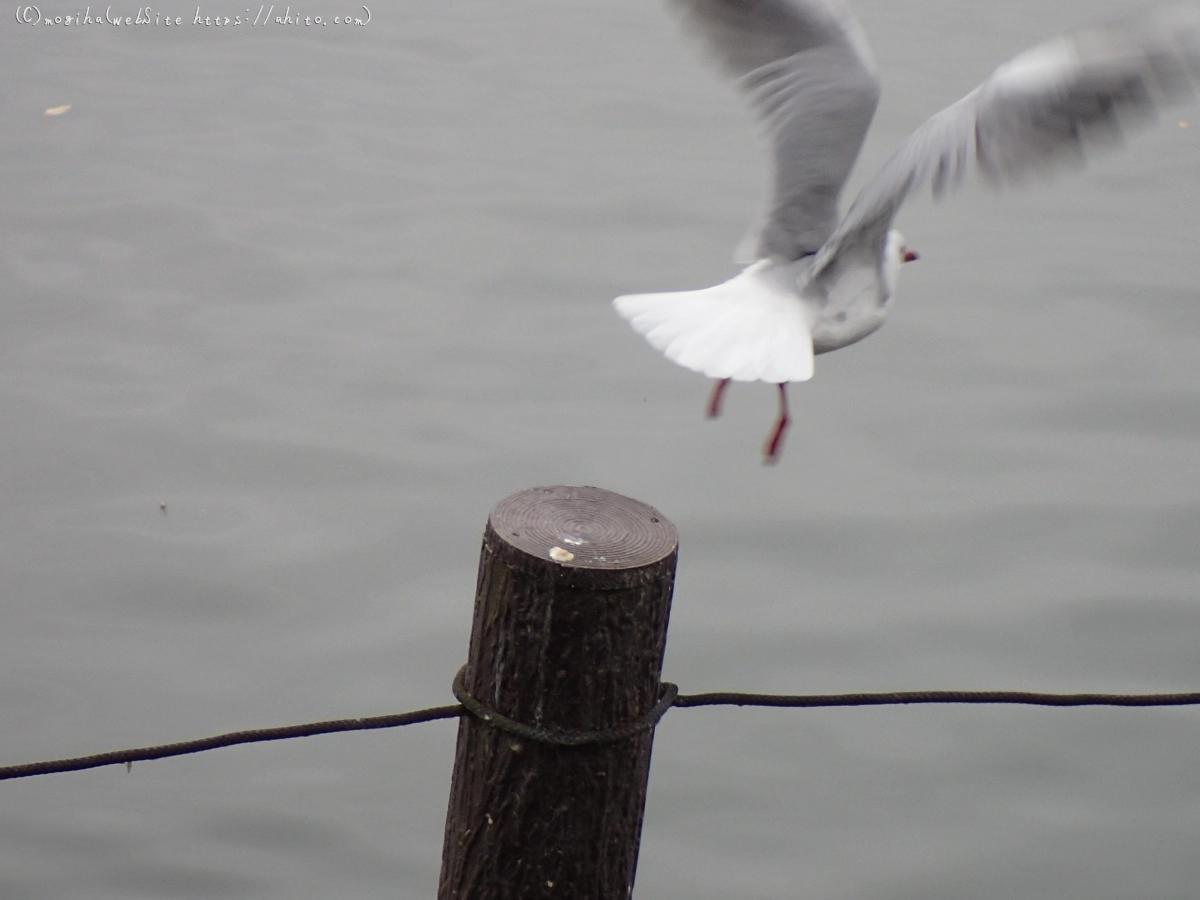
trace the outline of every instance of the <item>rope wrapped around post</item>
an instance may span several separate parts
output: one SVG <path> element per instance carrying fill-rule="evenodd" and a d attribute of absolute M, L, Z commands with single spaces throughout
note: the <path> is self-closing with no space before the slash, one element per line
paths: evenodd
<path fill-rule="evenodd" d="M 464 681 L 467 666 L 463 666 L 455 676 L 452 686 L 453 693 L 465 709 L 478 718 L 497 729 L 535 742 L 565 746 L 577 746 L 615 742 L 625 740 L 653 729 L 669 709 L 676 704 L 679 693 L 678 685 L 668 682 L 660 683 L 661 695 L 657 703 L 641 717 L 621 726 L 592 731 L 578 731 L 543 727 L 524 724 L 504 716 L 469 695 L 465 688 Z"/>

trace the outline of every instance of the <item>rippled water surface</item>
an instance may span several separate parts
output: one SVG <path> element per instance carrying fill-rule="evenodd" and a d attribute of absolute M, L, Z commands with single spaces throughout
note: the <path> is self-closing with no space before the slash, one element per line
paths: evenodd
<path fill-rule="evenodd" d="M 82 754 L 272 724 L 377 714 L 449 702 L 449 680 L 466 655 L 480 532 L 495 501 L 532 484 L 595 483 L 656 505 L 679 526 L 681 557 L 666 672 L 686 690 L 820 692 L 943 688 L 1169 692 L 1200 689 L 1200 179 L 1200 109 L 1182 110 L 1087 171 L 1002 197 L 971 189 L 940 206 L 914 201 L 899 220 L 922 261 L 904 269 L 895 316 L 866 343 L 820 358 L 815 380 L 792 391 L 795 422 L 779 467 L 759 463 L 776 400 L 769 386 L 734 385 L 721 421 L 704 420 L 705 381 L 660 359 L 610 311 L 617 293 L 707 286 L 732 274 L 731 252 L 763 194 L 766 176 L 753 120 L 656 4 L 629 0 L 420 0 L 375 10 L 367 27 L 35 27 L 0 24 L 7 83 L 0 106 L 0 764 Z M 1190 710 L 947 709 L 677 710 L 658 729 L 636 896 L 645 898 L 869 900 L 1194 898 L 1200 878 L 1200 713 Z M 0 785 L 0 896 L 8 900 L 433 897 L 456 729 L 445 721 L 386 732 L 321 737 Z M 858 1 L 886 91 L 853 186 L 862 182 L 910 130 L 1034 40 L 1123 10 L 1116 0 Z M 356 9 L 315 5 L 303 12 L 330 18 Z"/>

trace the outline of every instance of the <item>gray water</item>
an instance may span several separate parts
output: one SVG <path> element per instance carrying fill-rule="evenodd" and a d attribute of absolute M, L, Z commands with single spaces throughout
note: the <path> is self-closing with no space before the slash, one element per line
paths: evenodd
<path fill-rule="evenodd" d="M 967 689 L 1170 691 L 1200 689 L 1200 253 L 1200 110 L 1182 110 L 1083 173 L 1001 196 L 973 188 L 941 205 L 911 202 L 898 223 L 923 258 L 904 270 L 894 317 L 866 343 L 820 358 L 815 380 L 792 390 L 794 425 L 777 468 L 759 462 L 776 397 L 768 385 L 734 385 L 718 422 L 703 419 L 707 382 L 662 360 L 611 312 L 615 294 L 707 286 L 734 273 L 731 252 L 764 193 L 766 175 L 753 119 L 655 3 L 613 0 L 423 0 L 374 9 L 367 27 L 23 27 L 7 12 L 0 33 L 6 88 L 0 97 L 0 765 L 159 743 L 246 728 L 397 711 L 450 702 L 449 681 L 465 657 L 480 536 L 490 507 L 508 493 L 542 483 L 596 484 L 656 505 L 679 526 L 682 550 L 665 674 L 688 692 Z M 857 900 L 1166 900 L 1200 895 L 1200 714 L 1193 710 L 1063 710 L 952 707 L 802 711 L 717 709 L 672 712 L 658 729 L 636 897 Z M 426 898 L 435 892 L 455 727 L 446 721 L 385 732 L 327 736 L 0 785 L 0 896 L 6 900 Z M 1038 39 L 1125 9 L 1118 0 L 857 0 L 886 83 L 852 192 L 912 128 Z M 329 3 L 301 10 L 328 18 L 361 10 Z"/>

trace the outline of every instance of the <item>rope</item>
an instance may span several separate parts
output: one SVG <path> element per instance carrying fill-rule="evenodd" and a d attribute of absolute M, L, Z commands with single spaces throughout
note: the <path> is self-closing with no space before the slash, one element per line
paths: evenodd
<path fill-rule="evenodd" d="M 389 728 L 439 719 L 459 717 L 464 710 L 461 706 L 455 705 L 369 718 L 335 720 L 292 726 L 235 732 L 186 742 L 104 753 L 90 756 L 0 767 L 0 780 L 79 770 L 123 763 L 130 769 L 133 762 L 190 754 L 239 744 L 289 739 L 336 732 Z"/>
<path fill-rule="evenodd" d="M 1140 707 L 1200 705 L 1200 693 L 1124 695 L 1110 694 L 1055 694 L 1007 691 L 924 691 L 920 692 L 866 693 L 831 695 L 777 695 L 721 692 L 678 696 L 674 705 L 678 707 L 693 707 L 719 705 L 814 708 L 819 707 L 844 707 L 876 705 L 933 704 L 1017 704 L 1060 707 L 1097 706 Z"/>
<path fill-rule="evenodd" d="M 237 732 L 185 742 L 4 767 L 0 767 L 0 781 L 125 763 L 128 769 L 134 762 L 195 753 L 240 744 L 288 739 L 338 732 L 390 728 L 440 719 L 457 718 L 468 712 L 495 727 L 533 741 L 571 746 L 623 740 L 652 729 L 669 708 L 721 705 L 812 708 L 882 705 L 967 703 L 972 704 L 1018 704 L 1061 707 L 1086 706 L 1149 707 L 1200 705 L 1200 693 L 1148 694 L 1053 694 L 1007 691 L 962 692 L 950 691 L 867 693 L 832 695 L 785 695 L 734 693 L 730 692 L 680 695 L 676 686 L 663 681 L 661 698 L 653 708 L 633 722 L 600 731 L 586 732 L 544 728 L 518 723 L 499 714 L 469 696 L 462 687 L 463 669 L 454 678 L 455 694 L 463 705 L 444 706 L 404 713 L 365 718 L 335 720 L 299 725 Z"/>
<path fill-rule="evenodd" d="M 468 711 L 489 725 L 499 730 L 536 742 L 564 746 L 578 746 L 621 741 L 651 730 L 672 706 L 676 704 L 678 697 L 678 686 L 668 682 L 660 682 L 660 699 L 647 713 L 635 720 L 620 726 L 593 731 L 580 731 L 527 725 L 505 717 L 469 695 L 464 686 L 466 666 L 462 666 L 455 676 L 452 687 L 455 696 Z"/>

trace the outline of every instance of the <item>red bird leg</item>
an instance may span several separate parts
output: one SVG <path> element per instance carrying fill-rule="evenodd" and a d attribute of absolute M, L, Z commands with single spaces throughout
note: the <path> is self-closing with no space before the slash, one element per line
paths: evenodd
<path fill-rule="evenodd" d="M 707 418 L 715 418 L 719 416 L 724 392 L 731 379 L 726 378 L 717 380 L 709 399 L 707 407 Z"/>
<path fill-rule="evenodd" d="M 765 447 L 764 463 L 773 464 L 778 461 L 778 456 L 784 434 L 790 422 L 788 410 L 786 391 L 786 383 L 778 383 L 779 393 L 779 417 Z"/>

